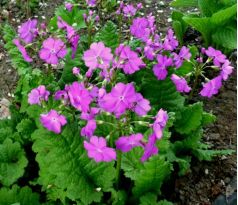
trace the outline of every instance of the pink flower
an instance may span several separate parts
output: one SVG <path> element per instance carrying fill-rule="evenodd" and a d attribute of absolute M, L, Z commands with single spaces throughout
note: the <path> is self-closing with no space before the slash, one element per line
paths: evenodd
<path fill-rule="evenodd" d="M 59 28 L 64 29 L 66 31 L 67 35 L 68 42 L 71 44 L 72 54 L 72 56 L 70 57 L 74 58 L 78 47 L 78 42 L 80 38 L 80 37 L 76 32 L 73 27 L 69 25 L 59 16 L 58 19 L 57 23 L 58 27 Z"/>
<path fill-rule="evenodd" d="M 156 116 L 155 121 L 153 124 L 153 129 L 155 136 L 157 139 L 161 139 L 161 138 L 163 134 L 163 130 L 165 127 L 168 120 L 168 116 L 167 112 L 162 109 L 160 109 Z"/>
<path fill-rule="evenodd" d="M 137 99 L 135 104 L 134 111 L 136 113 L 140 116 L 143 116 L 147 114 L 147 113 L 151 108 L 150 103 L 147 99 L 143 98 L 143 96 L 139 93 L 136 94 Z"/>
<path fill-rule="evenodd" d="M 140 17 L 142 18 L 136 18 L 134 19 L 132 24 L 130 28 L 130 31 L 132 35 L 139 39 L 144 40 L 142 41 L 147 41 L 149 39 L 151 32 L 151 26 L 149 20 L 144 17 Z"/>
<path fill-rule="evenodd" d="M 65 8 L 69 11 L 71 12 L 73 7 L 73 5 L 71 3 L 67 2 L 65 2 Z"/>
<path fill-rule="evenodd" d="M 116 142 L 116 148 L 122 151 L 123 152 L 128 152 L 133 148 L 138 146 L 142 146 L 141 141 L 140 143 L 141 139 L 142 141 L 143 135 L 139 133 L 138 134 L 134 134 L 130 136 L 123 136 L 119 138 Z"/>
<path fill-rule="evenodd" d="M 93 159 L 97 162 L 109 162 L 113 160 L 116 160 L 116 153 L 114 149 L 106 146 L 106 140 L 102 137 L 93 136 L 90 138 L 90 142 L 84 141 L 84 147 L 87 151 L 88 153 L 88 157 Z"/>
<path fill-rule="evenodd" d="M 148 142 L 145 146 L 144 149 L 144 153 L 142 157 L 141 156 L 141 161 L 143 162 L 147 160 L 152 156 L 158 154 L 158 148 L 156 146 L 156 138 L 155 134 L 153 134 L 149 136 Z"/>
<path fill-rule="evenodd" d="M 231 66 L 229 61 L 227 59 L 222 66 L 221 69 L 221 75 L 222 79 L 226 81 L 231 73 L 232 73 L 234 68 Z"/>
<path fill-rule="evenodd" d="M 21 53 L 23 57 L 26 62 L 32 62 L 33 60 L 28 54 L 25 48 L 25 47 L 20 44 L 20 40 L 18 39 L 14 39 L 13 42 L 18 48 L 18 49 Z"/>
<path fill-rule="evenodd" d="M 95 7 L 97 3 L 96 0 L 86 0 L 86 4 L 87 2 L 88 6 L 93 7 Z"/>
<path fill-rule="evenodd" d="M 164 80 L 167 76 L 168 73 L 167 68 L 168 67 L 172 65 L 172 59 L 167 57 L 168 56 L 165 56 L 158 54 L 157 58 L 158 64 L 154 65 L 153 70 L 154 73 L 158 80 Z"/>
<path fill-rule="evenodd" d="M 54 110 L 51 110 L 49 113 L 45 114 L 41 114 L 40 119 L 41 122 L 44 127 L 50 131 L 52 131 L 57 134 L 59 134 L 61 131 L 61 127 L 65 125 L 67 123 L 66 118 L 62 115 L 58 114 L 58 112 Z"/>
<path fill-rule="evenodd" d="M 83 112 L 87 112 L 89 110 L 89 106 L 92 101 L 92 98 L 89 92 L 84 86 L 83 84 L 79 84 L 78 82 L 74 82 L 73 84 L 68 87 L 68 93 L 70 101 L 72 106 L 79 110 Z"/>
<path fill-rule="evenodd" d="M 43 42 L 43 46 L 39 52 L 39 54 L 40 58 L 46 62 L 46 63 L 50 64 L 54 64 L 54 65 L 58 64 L 58 60 L 61 58 L 64 58 L 67 53 L 67 50 L 65 45 L 64 42 L 59 39 L 53 38 L 48 38 Z"/>
<path fill-rule="evenodd" d="M 67 104 L 68 103 L 68 99 L 69 99 L 67 91 L 63 90 L 60 90 L 56 91 L 56 92 L 54 96 L 54 99 L 57 100 L 62 100 L 64 104 Z"/>
<path fill-rule="evenodd" d="M 31 20 L 29 20 L 22 24 L 18 30 L 19 37 L 26 43 L 31 43 L 37 35 L 38 34 L 37 29 L 37 20 L 35 19 Z"/>
<path fill-rule="evenodd" d="M 176 54 L 174 54 L 174 63 L 176 67 L 177 68 L 181 67 L 183 63 L 184 60 L 189 60 L 191 57 L 192 56 L 190 52 L 190 49 L 184 46 L 183 46 L 180 51 L 178 55 Z"/>
<path fill-rule="evenodd" d="M 174 37 L 174 33 L 172 29 L 169 29 L 165 38 L 163 45 L 163 47 L 165 50 L 172 51 L 176 49 L 178 45 L 178 40 L 177 42 L 175 35 Z"/>
<path fill-rule="evenodd" d="M 226 61 L 226 57 L 223 53 L 222 55 L 222 52 L 211 47 L 210 47 L 206 50 L 205 51 L 205 52 L 207 56 L 212 58 L 215 65 L 219 67 L 221 66 L 221 63 L 224 63 Z"/>
<path fill-rule="evenodd" d="M 72 73 L 77 76 L 78 75 L 80 74 L 80 69 L 76 67 L 75 66 L 72 70 Z"/>
<path fill-rule="evenodd" d="M 140 68 L 144 67 L 145 65 L 141 59 L 139 58 L 137 53 L 131 50 L 129 46 L 126 46 L 121 44 L 116 50 L 115 52 L 118 56 L 119 60 L 118 58 L 117 66 L 118 68 L 122 68 L 124 72 L 124 73 L 128 74 L 132 74 L 137 71 L 141 69 Z"/>
<path fill-rule="evenodd" d="M 105 110 L 109 112 L 113 112 L 118 116 L 122 115 L 127 109 L 131 108 L 136 101 L 137 98 L 134 86 L 130 82 L 130 84 L 117 83 L 112 89 L 110 93 L 109 94 L 105 94 L 100 101 L 100 106 Z"/>
<path fill-rule="evenodd" d="M 48 101 L 48 97 L 50 94 L 51 93 L 47 90 L 46 89 L 44 85 L 40 85 L 40 86 L 36 88 L 31 90 L 31 91 L 28 95 L 28 103 L 32 105 L 33 104 L 39 104 L 40 106 L 41 102 L 42 101 Z"/>
<path fill-rule="evenodd" d="M 127 5 L 123 7 L 123 12 L 126 18 L 127 17 L 131 17 L 135 16 L 135 15 L 137 11 L 137 9 L 132 5 Z"/>
<path fill-rule="evenodd" d="M 93 136 L 95 130 L 97 126 L 96 125 L 96 121 L 92 119 L 93 120 L 89 120 L 86 125 L 86 126 L 81 129 L 81 136 L 89 137 Z"/>
<path fill-rule="evenodd" d="M 184 78 L 180 77 L 175 74 L 172 74 L 171 77 L 171 79 L 175 85 L 176 86 L 176 90 L 179 92 L 186 92 L 184 93 L 190 92 L 191 88 L 188 86 L 187 82 Z"/>
<path fill-rule="evenodd" d="M 84 52 L 83 59 L 85 62 L 86 66 L 90 68 L 90 69 L 94 69 L 99 68 L 106 69 L 110 67 L 110 63 L 113 57 L 113 56 L 111 53 L 111 49 L 106 47 L 105 46 L 102 42 L 98 42 L 100 43 L 95 43 L 91 44 L 90 49 Z"/>
<path fill-rule="evenodd" d="M 203 85 L 203 88 L 200 93 L 201 95 L 201 96 L 210 98 L 214 95 L 217 94 L 222 85 L 222 77 L 220 76 L 217 77 L 211 80 Z"/>

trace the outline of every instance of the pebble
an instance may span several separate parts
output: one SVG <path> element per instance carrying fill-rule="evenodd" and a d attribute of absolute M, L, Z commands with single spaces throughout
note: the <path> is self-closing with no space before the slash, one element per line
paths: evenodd
<path fill-rule="evenodd" d="M 227 184 L 232 180 L 228 177 L 226 177 L 224 180 L 225 183 Z"/>

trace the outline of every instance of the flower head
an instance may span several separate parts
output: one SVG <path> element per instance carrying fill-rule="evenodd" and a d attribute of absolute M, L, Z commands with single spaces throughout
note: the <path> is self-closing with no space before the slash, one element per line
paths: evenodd
<path fill-rule="evenodd" d="M 113 56 L 111 53 L 111 49 L 106 47 L 105 46 L 102 42 L 98 42 L 100 43 L 95 43 L 91 44 L 90 49 L 84 52 L 83 59 L 85 62 L 86 66 L 90 68 L 90 69 L 103 68 L 101 69 L 108 68 L 109 68 L 111 60 L 112 60 Z"/>
<path fill-rule="evenodd" d="M 177 68 L 181 67 L 183 63 L 184 60 L 189 60 L 191 58 L 191 54 L 189 48 L 188 48 L 184 46 L 183 46 L 180 51 L 178 55 L 176 54 L 174 54 L 174 63 L 176 67 Z"/>
<path fill-rule="evenodd" d="M 223 64 L 226 60 L 226 56 L 223 54 L 222 53 L 222 52 L 211 47 L 209 47 L 206 51 L 205 49 L 205 53 L 209 58 L 210 56 L 213 60 L 213 62 L 216 66 L 220 67 L 222 62 Z"/>
<path fill-rule="evenodd" d="M 172 80 L 176 87 L 176 90 L 179 92 L 190 92 L 191 88 L 188 86 L 187 82 L 184 78 L 180 77 L 175 74 L 172 74 L 171 76 L 171 80 Z"/>
<path fill-rule="evenodd" d="M 133 148 L 138 146 L 142 146 L 141 141 L 143 137 L 143 135 L 139 133 L 138 134 L 134 134 L 130 136 L 123 136 L 119 138 L 116 142 L 116 148 L 122 151 L 123 152 L 128 152 Z"/>
<path fill-rule="evenodd" d="M 22 24 L 18 30 L 18 34 L 21 39 L 26 43 L 31 43 L 37 35 L 37 20 L 35 19 L 31 20 L 29 20 Z"/>
<path fill-rule="evenodd" d="M 169 29 L 165 38 L 163 45 L 163 47 L 165 50 L 172 51 L 176 49 L 178 45 L 178 40 L 177 42 L 175 35 L 174 37 L 174 33 L 172 29 Z"/>
<path fill-rule="evenodd" d="M 57 63 L 58 65 L 58 61 L 60 58 L 64 58 L 67 53 L 67 50 L 65 45 L 64 42 L 59 39 L 53 38 L 47 38 L 43 43 L 43 45 L 40 51 L 39 50 L 39 55 L 41 59 L 45 61 L 47 63 L 56 65 Z"/>
<path fill-rule="evenodd" d="M 139 58 L 137 53 L 131 50 L 129 46 L 125 46 L 121 44 L 116 50 L 115 52 L 118 56 L 118 60 L 117 67 L 123 69 L 124 73 L 128 74 L 132 74 L 137 71 L 141 69 L 140 68 L 144 67 L 145 65 L 141 59 Z"/>
<path fill-rule="evenodd" d="M 131 108 L 136 101 L 137 98 L 134 86 L 130 82 L 129 84 L 117 83 L 112 89 L 110 93 L 104 95 L 100 101 L 100 106 L 105 110 L 109 112 L 113 112 L 118 116 L 119 116 L 124 113 L 127 109 Z"/>
<path fill-rule="evenodd" d="M 14 39 L 13 42 L 17 47 L 18 49 L 21 53 L 23 57 L 26 62 L 32 62 L 33 60 L 28 54 L 24 46 L 22 46 L 19 39 Z"/>
<path fill-rule="evenodd" d="M 226 81 L 231 73 L 232 73 L 234 68 L 230 65 L 230 63 L 227 59 L 221 67 L 221 75 L 222 79 Z"/>
<path fill-rule="evenodd" d="M 77 76 L 78 75 L 80 74 L 80 69 L 78 67 L 74 67 L 72 70 L 72 73 Z"/>
<path fill-rule="evenodd" d="M 168 116 L 167 112 L 162 109 L 160 109 L 156 116 L 155 120 L 153 124 L 153 129 L 155 136 L 157 139 L 161 139 L 161 138 L 163 134 L 163 130 L 166 125 L 166 124 L 168 120 Z"/>
<path fill-rule="evenodd" d="M 151 108 L 150 103 L 147 99 L 143 98 L 143 96 L 139 93 L 136 94 L 137 99 L 135 104 L 134 111 L 136 113 L 140 116 L 142 116 L 146 115 L 148 111 L 150 111 Z"/>
<path fill-rule="evenodd" d="M 89 92 L 84 86 L 84 85 L 77 82 L 74 82 L 73 84 L 68 87 L 68 93 L 71 105 L 77 109 L 83 112 L 87 112 L 89 110 L 89 106 L 92 101 L 92 98 Z"/>
<path fill-rule="evenodd" d="M 52 131 L 57 134 L 59 134 L 61 131 L 61 127 L 65 125 L 67 123 L 66 118 L 62 115 L 60 115 L 57 111 L 53 110 L 52 109 L 49 113 L 45 114 L 41 114 L 40 119 L 41 122 L 44 127 L 50 131 Z"/>
<path fill-rule="evenodd" d="M 92 119 L 93 120 L 89 120 L 86 125 L 86 126 L 81 129 L 81 136 L 89 137 L 93 136 L 94 132 L 96 128 L 96 121 Z"/>
<path fill-rule="evenodd" d="M 132 5 L 125 5 L 123 8 L 123 12 L 126 18 L 127 17 L 131 17 L 135 16 L 135 15 L 137 11 L 137 9 Z"/>
<path fill-rule="evenodd" d="M 222 77 L 220 76 L 217 77 L 211 80 L 203 85 L 203 88 L 200 93 L 201 95 L 201 96 L 210 98 L 214 95 L 217 94 L 222 85 Z"/>
<path fill-rule="evenodd" d="M 65 7 L 68 11 L 72 11 L 73 5 L 71 3 L 67 2 L 65 3 Z"/>
<path fill-rule="evenodd" d="M 28 103 L 32 105 L 33 104 L 39 104 L 40 106 L 41 102 L 42 101 L 48 101 L 48 98 L 50 94 L 51 93 L 47 90 L 46 89 L 44 85 L 40 85 L 39 87 L 32 89 L 30 93 L 28 95 Z"/>
<path fill-rule="evenodd" d="M 97 3 L 96 0 L 86 0 L 86 4 L 87 2 L 88 6 L 93 7 L 95 7 Z"/>
<path fill-rule="evenodd" d="M 141 161 L 143 162 L 147 160 L 152 156 L 158 154 L 158 149 L 155 144 L 156 144 L 156 138 L 155 134 L 151 134 L 153 135 L 150 135 L 147 143 L 144 148 L 144 153 L 142 157 L 141 156 Z"/>
<path fill-rule="evenodd" d="M 165 56 L 158 54 L 157 58 L 158 64 L 154 65 L 153 70 L 154 73 L 158 80 L 163 80 L 167 77 L 168 71 L 167 72 L 167 67 L 171 66 L 173 62 L 172 63 L 172 59 L 166 56 Z"/>
<path fill-rule="evenodd" d="M 93 159 L 97 162 L 103 162 L 101 161 L 108 162 L 109 162 L 113 160 L 116 160 L 116 153 L 114 149 L 112 148 L 107 147 L 105 138 L 102 137 L 92 136 L 89 142 L 85 141 L 84 142 L 84 147 L 87 151 L 88 153 L 88 157 Z"/>

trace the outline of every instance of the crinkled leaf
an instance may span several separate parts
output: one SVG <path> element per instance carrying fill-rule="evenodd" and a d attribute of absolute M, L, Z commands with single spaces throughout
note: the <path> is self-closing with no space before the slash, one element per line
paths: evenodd
<path fill-rule="evenodd" d="M 4 144 L 0 144 L 0 182 L 5 186 L 9 186 L 13 184 L 13 183 L 17 181 L 17 179 L 23 176 L 25 167 L 26 167 L 28 162 L 24 151 L 18 142 L 13 143 L 11 139 L 7 139 L 2 143 Z"/>
<path fill-rule="evenodd" d="M 93 202 L 100 202 L 104 190 L 105 191 L 112 187 L 113 180 L 115 176 L 115 170 L 113 166 L 114 162 L 108 163 L 98 163 L 88 158 L 87 154 L 83 146 L 83 140 L 78 133 L 77 125 L 72 123 L 66 127 L 61 135 L 57 135 L 53 133 L 43 129 L 36 130 L 33 134 L 32 137 L 35 141 L 33 145 L 33 149 L 37 154 L 36 159 L 40 167 L 40 173 L 39 182 L 47 192 L 50 198 L 60 198 L 63 200 L 62 194 L 66 196 L 70 199 L 85 204 L 89 204 Z M 96 188 L 101 188 L 101 191 L 97 191 Z"/>
<path fill-rule="evenodd" d="M 174 0 L 170 5 L 174 7 L 197 7 L 198 3 L 198 0 Z"/>

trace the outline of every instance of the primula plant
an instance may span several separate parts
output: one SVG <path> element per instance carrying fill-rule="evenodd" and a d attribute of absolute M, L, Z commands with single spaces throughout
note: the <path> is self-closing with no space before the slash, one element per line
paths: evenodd
<path fill-rule="evenodd" d="M 230 62 L 222 52 L 211 47 L 206 48 L 200 47 L 179 45 L 172 28 L 164 35 L 160 35 L 155 16 L 149 15 L 141 15 L 142 4 L 125 4 L 121 2 L 113 11 L 113 18 L 108 21 L 99 10 L 106 5 L 105 1 L 90 1 L 66 2 L 64 6 L 59 7 L 50 22 L 40 22 L 36 19 L 30 19 L 20 25 L 17 31 L 6 24 L 4 28 L 5 46 L 11 56 L 13 65 L 18 71 L 19 79 L 11 109 L 11 119 L 0 121 L 0 145 L 1 153 L 0 182 L 2 186 L 0 190 L 0 204 L 20 203 L 25 204 L 118 204 L 154 204 L 167 205 L 172 204 L 164 198 L 163 192 L 171 176 L 180 176 L 189 172 L 191 159 L 210 160 L 216 155 L 231 154 L 232 150 L 210 150 L 211 145 L 203 143 L 203 127 L 215 121 L 215 116 L 203 110 L 202 100 L 218 94 L 219 90 L 232 73 L 233 69 Z M 129 28 L 124 29 L 123 24 Z"/>

